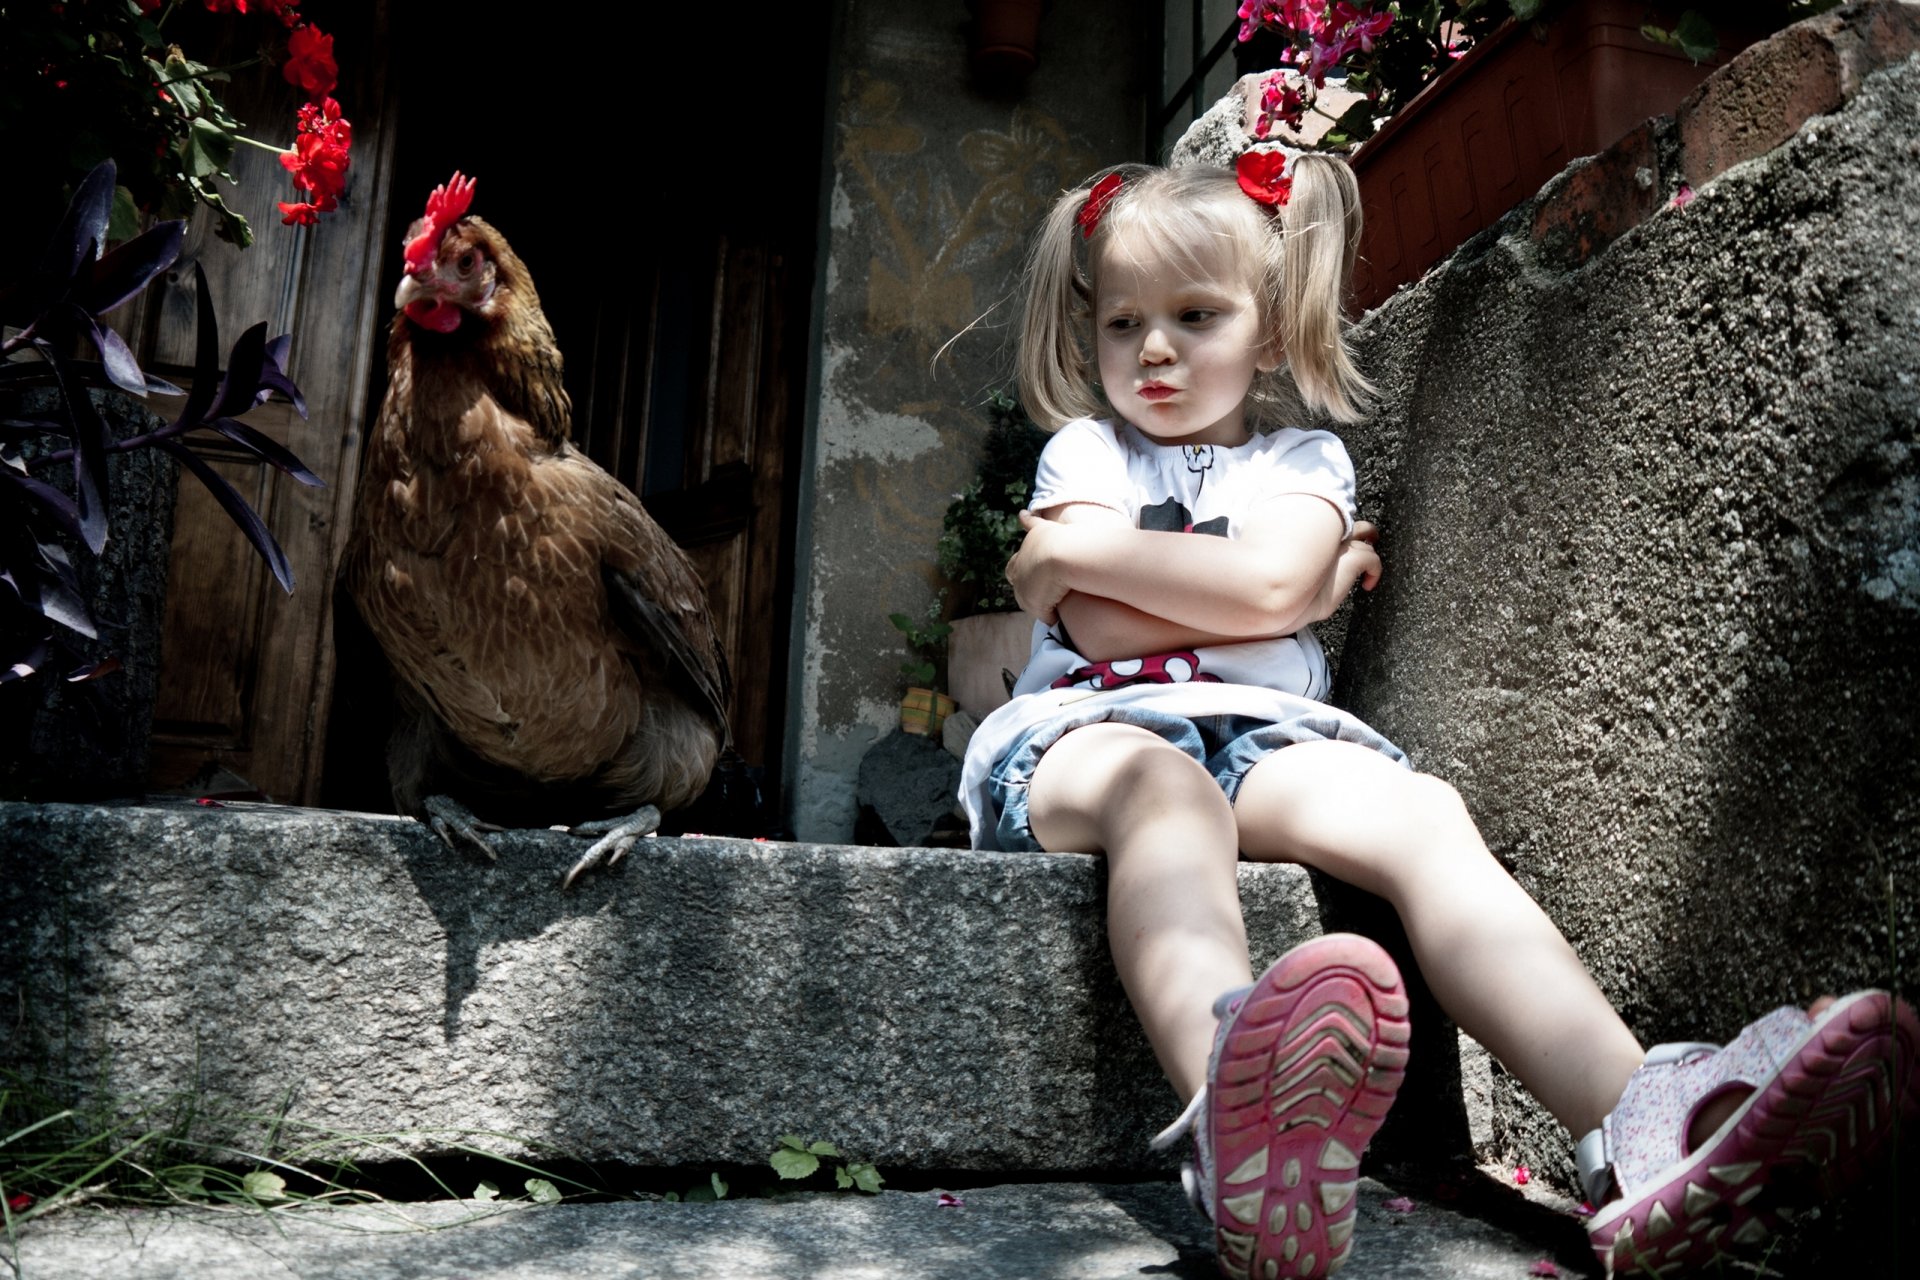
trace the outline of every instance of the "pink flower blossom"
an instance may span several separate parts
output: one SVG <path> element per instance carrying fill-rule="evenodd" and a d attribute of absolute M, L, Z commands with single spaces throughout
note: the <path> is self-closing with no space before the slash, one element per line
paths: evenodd
<path fill-rule="evenodd" d="M 1273 122 L 1277 120 L 1298 131 L 1305 110 L 1310 101 L 1306 84 L 1296 73 L 1277 71 L 1268 76 L 1262 83 L 1261 115 L 1256 124 L 1256 135 L 1263 138 L 1267 136 Z"/>
<path fill-rule="evenodd" d="M 1696 194 L 1689 184 L 1682 183 L 1676 192 L 1671 202 L 1672 206 L 1678 208 L 1684 208 L 1694 199 Z"/>

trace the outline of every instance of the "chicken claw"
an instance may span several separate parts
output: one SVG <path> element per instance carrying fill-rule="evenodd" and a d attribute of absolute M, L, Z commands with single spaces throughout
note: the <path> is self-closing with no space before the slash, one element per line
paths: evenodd
<path fill-rule="evenodd" d="M 642 837 L 652 834 L 661 825 L 661 813 L 654 805 L 646 805 L 624 818 L 598 820 L 569 827 L 569 834 L 586 837 L 597 836 L 602 837 L 583 854 L 566 874 L 561 885 L 563 891 L 570 888 L 578 876 L 600 866 L 610 867 L 618 863 Z"/>
<path fill-rule="evenodd" d="M 436 794 L 427 796 L 422 803 L 428 815 L 428 824 L 452 852 L 460 853 L 462 842 L 484 854 L 489 861 L 497 861 L 497 853 L 483 834 L 504 831 L 505 827 L 484 821 L 458 801 L 447 795 Z"/>

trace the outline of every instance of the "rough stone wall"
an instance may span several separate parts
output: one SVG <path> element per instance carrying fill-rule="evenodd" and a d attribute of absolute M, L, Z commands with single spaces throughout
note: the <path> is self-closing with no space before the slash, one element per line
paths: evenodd
<path fill-rule="evenodd" d="M 1913 713 L 1920 694 L 1920 454 L 1920 55 L 1899 55 L 1871 74 L 1828 77 L 1852 96 L 1833 113 L 1780 121 L 1769 98 L 1724 78 L 1628 143 L 1647 158 L 1637 169 L 1614 154 L 1576 167 L 1358 328 L 1365 364 L 1383 389 L 1377 418 L 1344 434 L 1359 467 L 1363 514 L 1380 521 L 1387 582 L 1355 610 L 1335 694 L 1462 792 L 1496 853 L 1564 930 L 1642 1041 L 1722 1039 L 1771 1006 L 1871 984 L 1915 988 L 1920 760 Z M 1594 206 L 1595 165 L 1662 194 L 1611 246 L 1568 244 L 1566 205 Z M 1493 1131 L 1506 1156 L 1569 1176 L 1565 1134 L 1504 1080 Z M 1854 47 L 1797 30 L 1746 62 L 1760 80 L 1828 64 L 1797 51 Z M 1828 25 L 1858 45 L 1882 28 L 1913 33 L 1910 6 L 1852 5 Z M 1753 138 L 1773 128 L 1784 143 L 1685 167 L 1704 137 Z"/>
<path fill-rule="evenodd" d="M 897 722 L 903 640 L 887 621 L 888 612 L 923 613 L 939 584 L 934 552 L 946 504 L 972 476 L 986 428 L 985 396 L 1012 381 L 1011 288 L 1028 234 L 1052 195 L 1102 164 L 1132 157 L 1139 145 L 1136 28 L 1131 7 L 1076 0 L 1048 4 L 1040 31 L 1037 68 L 1018 96 L 988 96 L 967 82 L 965 7 L 956 0 L 932 6 L 910 0 L 843 0 L 830 149 L 830 184 L 816 425 L 803 481 L 797 691 L 792 712 L 794 825 L 802 840 L 847 840 L 853 831 L 855 775 L 866 747 Z"/>

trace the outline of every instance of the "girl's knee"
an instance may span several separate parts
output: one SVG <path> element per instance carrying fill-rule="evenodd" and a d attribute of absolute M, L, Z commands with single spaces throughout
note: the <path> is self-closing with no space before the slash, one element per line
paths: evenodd
<path fill-rule="evenodd" d="M 1037 836 L 1043 824 L 1064 835 L 1075 832 L 1078 839 L 1162 814 L 1178 812 L 1200 820 L 1211 809 L 1230 815 L 1224 793 L 1198 760 L 1155 734 L 1130 726 L 1100 724 L 1072 731 L 1047 751 L 1035 773 L 1029 799 Z"/>

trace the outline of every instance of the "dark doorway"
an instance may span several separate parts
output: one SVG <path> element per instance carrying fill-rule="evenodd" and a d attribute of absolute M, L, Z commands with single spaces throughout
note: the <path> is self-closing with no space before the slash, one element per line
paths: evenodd
<path fill-rule="evenodd" d="M 397 128 L 385 287 L 397 280 L 401 237 L 433 187 L 459 169 L 478 180 L 473 209 L 503 232 L 529 267 L 565 358 L 575 443 L 635 491 L 704 575 L 734 680 L 732 715 L 736 750 L 769 779 L 780 778 L 792 596 L 793 535 L 819 204 L 828 22 L 785 24 L 779 67 L 745 75 L 720 70 L 721 43 L 706 54 L 579 21 L 580 11 L 554 11 L 552 21 L 489 28 L 470 8 L 394 5 L 390 61 Z M 374 405 L 384 390 L 384 367 L 375 373 Z M 704 55 L 712 69 L 701 73 L 689 65 Z"/>

